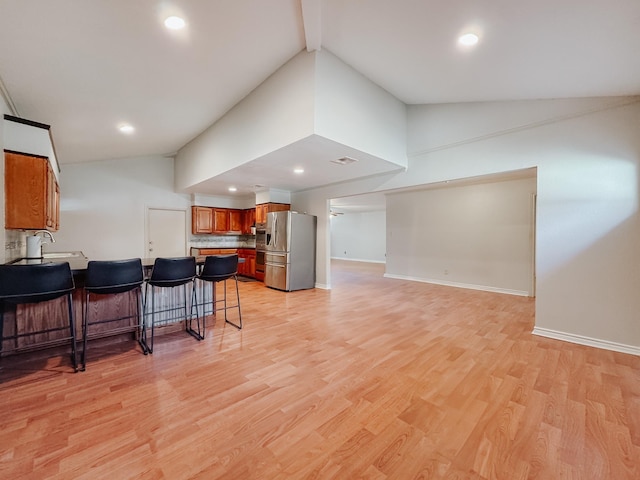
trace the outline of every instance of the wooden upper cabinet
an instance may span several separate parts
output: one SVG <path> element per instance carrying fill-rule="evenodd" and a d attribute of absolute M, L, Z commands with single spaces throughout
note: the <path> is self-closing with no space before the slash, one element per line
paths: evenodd
<path fill-rule="evenodd" d="M 228 209 L 229 221 L 229 231 L 237 233 L 242 233 L 242 211 L 237 209 Z"/>
<path fill-rule="evenodd" d="M 287 211 L 289 211 L 291 206 L 290 204 L 270 203 L 266 205 L 268 205 L 268 212 Z"/>
<path fill-rule="evenodd" d="M 228 209 L 214 208 L 213 211 L 214 220 L 214 224 L 213 231 L 216 232 L 221 232 L 221 233 L 229 231 L 229 218 Z"/>
<path fill-rule="evenodd" d="M 211 234 L 213 231 L 213 209 L 209 207 L 192 206 L 192 234 Z"/>
<path fill-rule="evenodd" d="M 56 231 L 59 227 L 60 191 L 55 175 L 48 159 L 44 157 L 11 152 L 5 152 L 5 229 L 43 230 Z"/>
<path fill-rule="evenodd" d="M 255 225 L 256 221 L 256 208 L 248 209 L 242 211 L 242 234 L 251 234 L 251 227 Z"/>
<path fill-rule="evenodd" d="M 57 231 L 59 228 L 60 194 L 59 186 L 52 168 L 49 162 L 47 162 L 47 210 L 46 219 L 47 229 Z"/>
<path fill-rule="evenodd" d="M 267 212 L 268 204 L 260 204 L 256 205 L 256 223 L 258 224 L 262 224 L 266 223 Z"/>
<path fill-rule="evenodd" d="M 243 211 L 238 209 L 233 209 L 210 207 L 192 206 L 192 234 L 220 234 L 235 233 L 239 234 L 243 232 Z"/>
<path fill-rule="evenodd" d="M 279 211 L 286 211 L 290 210 L 290 204 L 273 203 L 257 204 L 256 207 L 256 223 L 263 224 L 267 222 L 267 213 Z"/>

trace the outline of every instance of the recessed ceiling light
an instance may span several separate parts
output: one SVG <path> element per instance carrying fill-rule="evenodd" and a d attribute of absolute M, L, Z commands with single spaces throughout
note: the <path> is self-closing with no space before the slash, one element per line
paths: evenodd
<path fill-rule="evenodd" d="M 471 33 L 467 33 L 459 37 L 458 42 L 463 45 L 468 46 L 472 46 L 478 43 L 479 39 L 479 37 L 475 34 Z"/>
<path fill-rule="evenodd" d="M 302 168 L 295 168 L 293 173 L 300 174 L 304 173 L 304 169 Z"/>
<path fill-rule="evenodd" d="M 233 187 L 229 187 L 228 190 L 230 192 L 236 192 L 237 190 L 237 188 L 232 186 Z"/>
<path fill-rule="evenodd" d="M 171 16 L 166 19 L 165 18 L 164 25 L 168 28 L 174 30 L 176 30 L 184 28 L 186 24 L 185 20 L 180 17 L 175 16 Z"/>
<path fill-rule="evenodd" d="M 118 127 L 118 128 L 120 131 L 120 132 L 128 134 L 133 133 L 135 129 L 134 128 L 134 127 L 128 124 L 123 124 Z"/>

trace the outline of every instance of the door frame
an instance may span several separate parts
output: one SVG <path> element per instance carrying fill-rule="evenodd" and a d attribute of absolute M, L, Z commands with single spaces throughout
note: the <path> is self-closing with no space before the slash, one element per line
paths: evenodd
<path fill-rule="evenodd" d="M 143 247 L 144 257 L 147 258 L 148 252 L 149 233 L 150 227 L 150 210 L 175 211 L 184 212 L 185 216 L 185 243 L 184 247 L 185 255 L 189 256 L 189 233 L 190 227 L 189 223 L 188 208 L 165 207 L 149 205 L 145 205 L 145 217 L 144 240 Z"/>
<path fill-rule="evenodd" d="M 537 279 L 536 274 L 536 251 L 537 247 L 536 243 L 537 235 L 537 188 L 536 192 L 531 194 L 530 202 L 531 208 L 530 238 L 531 246 L 530 278 L 529 297 L 535 298 L 536 296 Z"/>

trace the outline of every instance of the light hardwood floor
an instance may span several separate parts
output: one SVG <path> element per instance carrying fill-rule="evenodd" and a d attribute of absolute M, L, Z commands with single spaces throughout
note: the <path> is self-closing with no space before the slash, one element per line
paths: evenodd
<path fill-rule="evenodd" d="M 286 293 L 268 289 L 258 283 L 240 283 L 245 326 L 241 332 L 219 320 L 201 343 L 181 331 L 158 338 L 153 356 L 143 356 L 133 341 L 99 346 L 90 351 L 86 372 L 72 374 L 67 358 L 25 354 L 0 361 L 0 478 L 5 479 L 332 479 L 610 479 L 640 479 L 640 358 L 532 336 L 534 305 L 533 299 L 383 278 L 383 265 L 334 261 L 331 291 L 315 290 Z"/>

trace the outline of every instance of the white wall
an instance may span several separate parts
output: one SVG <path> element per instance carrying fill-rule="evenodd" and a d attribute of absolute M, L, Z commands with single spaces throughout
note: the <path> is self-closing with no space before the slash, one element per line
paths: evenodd
<path fill-rule="evenodd" d="M 307 52 L 301 52 L 272 75 L 219 120 L 197 137 L 180 149 L 176 157 L 176 190 L 181 191 L 231 169 L 307 137 L 313 133 L 315 55 Z"/>
<path fill-rule="evenodd" d="M 204 206 L 224 208 L 245 209 L 255 207 L 255 195 L 227 196 L 220 196 L 196 194 L 191 194 L 191 204 L 195 206 Z"/>
<path fill-rule="evenodd" d="M 640 220 L 638 210 L 640 155 L 640 97 L 620 98 L 559 100 L 409 107 L 409 167 L 406 172 L 342 184 L 292 195 L 292 205 L 301 204 L 310 212 L 328 211 L 327 199 L 369 192 L 411 187 L 449 180 L 538 167 L 536 331 L 582 343 L 595 341 L 598 345 L 640 353 L 640 294 Z M 318 283 L 330 284 L 329 252 L 322 242 L 329 242 L 328 236 L 318 232 Z M 434 138 L 429 135 L 435 124 L 443 134 Z"/>
<path fill-rule="evenodd" d="M 411 191 L 387 195 L 387 255 L 386 276 L 522 295 L 532 294 L 533 260 L 533 196 L 536 190 L 536 177 L 522 179 Z"/>
<path fill-rule="evenodd" d="M 55 177 L 59 182 L 59 174 L 60 168 L 56 157 L 52 140 L 52 136 L 49 129 L 32 126 L 10 120 L 4 120 L 5 149 L 47 157 L 52 167 Z"/>
<path fill-rule="evenodd" d="M 357 151 L 388 161 L 400 167 L 407 167 L 406 143 L 406 105 L 327 51 L 302 51 L 283 66 L 210 127 L 178 151 L 176 158 L 176 191 L 189 191 L 208 179 L 268 154 L 279 155 L 278 150 L 314 136 L 318 136 Z"/>
<path fill-rule="evenodd" d="M 173 193 L 174 167 L 172 159 L 163 157 L 144 157 L 65 165 L 61 173 L 61 207 L 60 230 L 55 234 L 56 244 L 44 246 L 45 251 L 83 251 L 88 258 L 96 260 L 120 259 L 145 256 L 145 213 L 147 207 L 189 209 L 191 202 L 189 195 Z M 190 223 L 190 212 L 186 215 Z"/>
<path fill-rule="evenodd" d="M 269 190 L 257 191 L 255 194 L 255 204 L 270 203 L 276 203 L 291 204 L 291 192 L 274 189 L 267 189 Z"/>
<path fill-rule="evenodd" d="M 399 165 L 403 167 L 407 167 L 407 116 L 406 105 L 397 99 L 325 49 L 316 54 L 316 74 L 315 133 L 320 136 Z"/>
<path fill-rule="evenodd" d="M 386 219 L 385 211 L 358 212 L 347 212 L 342 215 L 330 216 L 331 241 L 331 257 L 359 261 L 384 263 L 386 252 Z"/>

